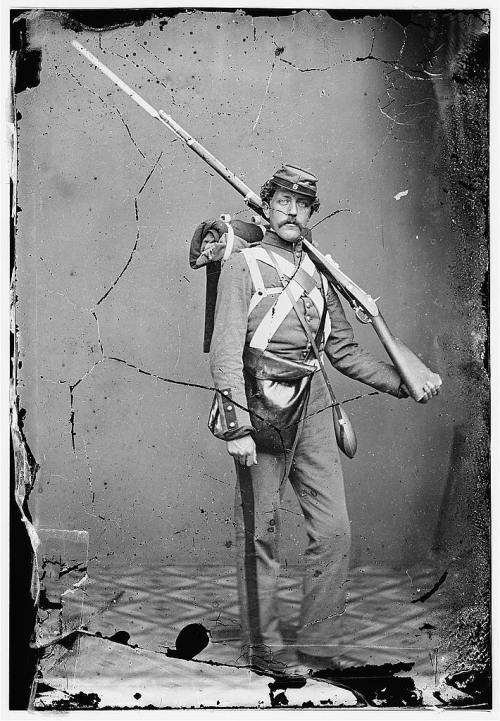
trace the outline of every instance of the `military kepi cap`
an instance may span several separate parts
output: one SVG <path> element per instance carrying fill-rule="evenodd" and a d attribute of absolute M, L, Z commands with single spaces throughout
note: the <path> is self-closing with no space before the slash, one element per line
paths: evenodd
<path fill-rule="evenodd" d="M 289 164 L 284 164 L 281 169 L 275 172 L 272 178 L 273 183 L 279 187 L 303 195 L 310 197 L 316 197 L 316 185 L 319 179 L 310 172 Z"/>

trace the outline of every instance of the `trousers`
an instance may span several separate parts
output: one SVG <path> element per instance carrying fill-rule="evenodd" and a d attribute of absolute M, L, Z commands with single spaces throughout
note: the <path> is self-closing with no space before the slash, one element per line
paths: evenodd
<path fill-rule="evenodd" d="M 296 645 L 297 650 L 316 656 L 330 657 L 335 654 L 332 645 L 339 617 L 345 609 L 351 535 L 346 505 L 343 475 L 334 430 L 330 397 L 321 373 L 315 373 L 311 382 L 310 396 L 305 420 L 299 425 L 295 443 L 279 453 L 271 453 L 257 447 L 258 464 L 247 468 L 236 464 L 237 478 L 235 498 L 235 517 L 238 591 L 243 645 L 250 658 L 254 653 L 260 655 L 267 649 L 271 653 L 283 646 L 279 625 L 280 619 L 277 590 L 280 567 L 280 508 L 287 481 L 292 485 L 304 518 L 307 541 L 304 559 L 303 591 Z"/>

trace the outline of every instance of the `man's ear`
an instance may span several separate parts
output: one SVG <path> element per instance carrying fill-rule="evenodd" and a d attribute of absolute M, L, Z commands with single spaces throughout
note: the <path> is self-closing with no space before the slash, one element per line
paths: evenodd
<path fill-rule="evenodd" d="M 266 219 L 269 220 L 269 213 L 270 209 L 269 205 L 265 200 L 262 204 L 262 208 Z"/>

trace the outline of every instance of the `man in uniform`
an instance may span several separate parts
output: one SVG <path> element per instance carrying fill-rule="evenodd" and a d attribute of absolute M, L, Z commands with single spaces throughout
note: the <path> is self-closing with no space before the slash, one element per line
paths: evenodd
<path fill-rule="evenodd" d="M 331 410 L 332 402 L 312 346 L 327 357 L 334 367 L 344 374 L 398 398 L 409 396 L 394 366 L 378 360 L 359 348 L 336 293 L 316 269 L 302 247 L 302 238 L 311 215 L 319 207 L 316 176 L 292 165 L 284 165 L 261 189 L 261 199 L 270 226 L 260 244 L 232 254 L 225 263 L 220 276 L 210 354 L 211 370 L 218 396 L 223 438 L 236 465 L 237 477 L 235 512 L 238 588 L 244 649 L 250 665 L 265 671 L 290 673 L 335 665 L 335 649 L 331 644 L 338 618 L 344 612 L 350 543 L 350 527 L 347 513 L 343 479 Z M 303 512 L 308 541 L 305 557 L 303 595 L 297 639 L 294 648 L 284 647 L 279 625 L 280 617 L 276 594 L 279 569 L 280 506 L 286 480 L 290 482 Z M 263 391 L 253 388 L 259 377 L 259 362 L 265 365 L 268 359 L 312 369 L 299 423 L 282 425 L 278 413 L 263 424 L 262 415 L 247 412 L 251 402 Z M 426 388 L 424 402 L 437 394 L 441 382 L 437 374 Z M 295 283 L 295 296 L 285 289 Z"/>

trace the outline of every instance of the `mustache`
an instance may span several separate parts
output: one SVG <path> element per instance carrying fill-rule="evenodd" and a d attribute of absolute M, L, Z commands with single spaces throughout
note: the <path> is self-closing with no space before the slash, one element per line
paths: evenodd
<path fill-rule="evenodd" d="M 294 220 L 290 220 L 288 219 L 279 223 L 279 227 L 281 227 L 285 225 L 293 225 L 300 229 L 302 229 L 302 228 L 301 224 L 300 224 Z"/>
<path fill-rule="evenodd" d="M 303 227 L 296 221 L 295 217 L 291 216 L 287 213 L 278 209 L 277 210 L 277 211 L 285 216 L 285 217 L 286 218 L 279 222 L 279 226 L 281 227 L 282 225 L 291 224 L 295 225 L 299 228 Z"/>

